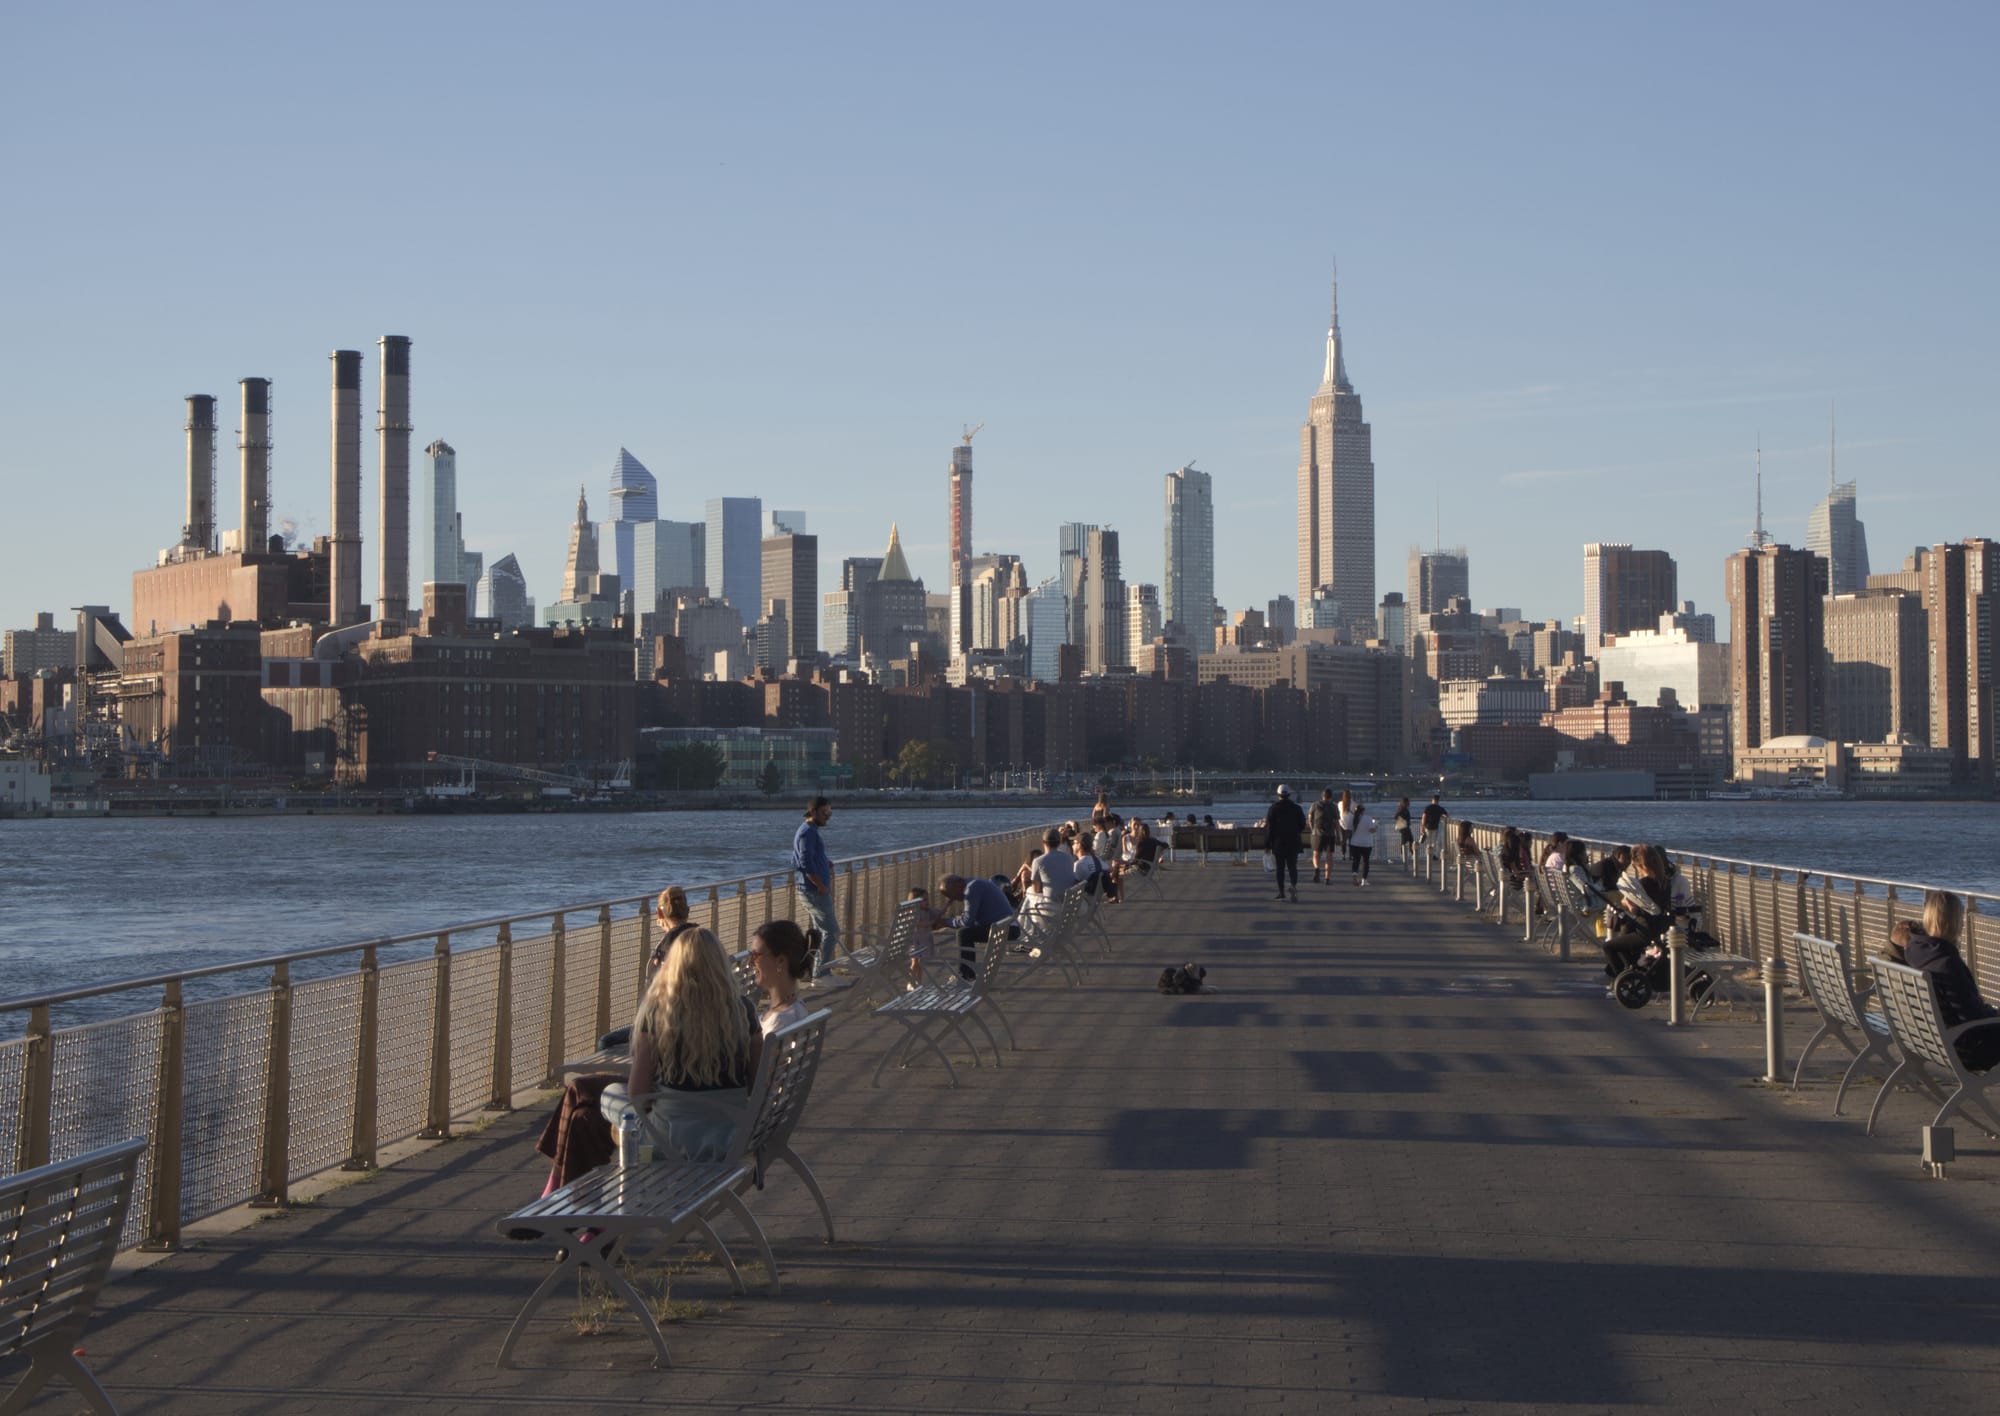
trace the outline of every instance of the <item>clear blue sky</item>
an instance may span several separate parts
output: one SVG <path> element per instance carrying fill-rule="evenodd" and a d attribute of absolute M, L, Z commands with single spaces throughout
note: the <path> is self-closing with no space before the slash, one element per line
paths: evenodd
<path fill-rule="evenodd" d="M 0 44 L 1 211 L 0 625 L 90 601 L 129 609 L 130 575 L 179 532 L 184 394 L 221 399 L 220 524 L 233 527 L 236 380 L 274 379 L 274 514 L 327 531 L 327 351 L 365 349 L 386 332 L 412 336 L 415 440 L 454 443 L 469 544 L 520 558 L 539 600 L 553 600 L 579 481 L 604 514 L 609 465 L 622 443 L 660 476 L 662 515 L 690 517 L 724 491 L 809 511 L 830 586 L 842 555 L 878 554 L 896 518 L 918 573 L 943 580 L 948 448 L 978 420 L 975 542 L 1050 575 L 1059 520 L 1118 526 L 1128 581 L 1160 578 L 1161 476 L 1191 457 L 1216 477 L 1219 597 L 1235 609 L 1293 591 L 1297 432 L 1320 372 L 1328 277 L 1338 258 L 1348 365 L 1375 431 L 1380 591 L 1402 587 L 1407 546 L 1433 537 L 1470 546 L 1474 602 L 1548 616 L 1580 613 L 1582 543 L 1623 539 L 1675 553 L 1685 595 L 1721 612 L 1721 560 L 1750 529 L 1752 445 L 1762 434 L 1768 528 L 1796 544 L 1825 481 L 1829 401 L 1878 568 L 1921 541 L 2000 532 L 1995 477 L 1996 9 L 1990 6 L 1722 5 L 963 6 L 15 5 Z M 363 470 L 371 597 L 375 479 L 372 431 Z"/>

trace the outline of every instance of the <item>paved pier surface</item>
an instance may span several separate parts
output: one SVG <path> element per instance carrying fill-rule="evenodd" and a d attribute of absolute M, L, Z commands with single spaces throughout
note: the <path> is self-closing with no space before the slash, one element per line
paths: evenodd
<path fill-rule="evenodd" d="M 2000 1362 L 2000 1145 L 1960 1125 L 1961 1160 L 1944 1183 L 1922 1177 L 1912 1149 L 1925 1110 L 1910 1096 L 1892 1102 L 1880 1140 L 1831 1115 L 1830 1085 L 1793 1099 L 1760 1086 L 1761 1030 L 1745 1019 L 1667 1030 L 1663 1004 L 1634 1015 L 1609 1002 L 1591 965 L 1561 965 L 1404 877 L 1312 889 L 1297 906 L 1270 901 L 1263 871 L 1215 864 L 1172 871 L 1167 900 L 1115 910 L 1116 953 L 1073 990 L 1044 975 L 1006 999 L 1023 1050 L 948 1091 L 935 1069 L 866 1078 L 888 1031 L 855 1010 L 839 1016 L 800 1148 L 817 1170 L 842 1226 L 839 1244 L 819 1244 L 811 1204 L 784 1172 L 760 1202 L 787 1287 L 734 1300 L 712 1265 L 675 1277 L 674 1296 L 708 1311 L 666 1329 L 676 1367 L 655 1372 L 636 1328 L 576 1337 L 553 1303 L 511 1372 L 493 1366 L 502 1334 L 548 1261 L 539 1249 L 498 1239 L 492 1221 L 540 1190 L 535 1111 L 515 1112 L 365 1180 L 114 1281 L 86 1337 L 91 1363 L 127 1413 L 613 1411 L 667 1401 L 689 1410 L 1216 1413 L 1662 1407 L 1724 1411 L 1986 1409 Z M 1153 991 L 1161 967 L 1190 958 L 1206 964 L 1215 993 L 1176 999 Z"/>

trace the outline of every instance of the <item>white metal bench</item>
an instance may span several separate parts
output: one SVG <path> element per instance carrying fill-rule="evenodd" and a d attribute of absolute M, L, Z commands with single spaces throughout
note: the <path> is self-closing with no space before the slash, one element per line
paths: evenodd
<path fill-rule="evenodd" d="M 1021 962 L 1032 968 L 1053 966 L 1059 969 L 1068 983 L 1081 985 L 1087 961 L 1076 942 L 1085 907 L 1086 892 L 1073 885 L 1057 899 L 1041 909 L 1020 915 L 1021 934 L 1013 947 Z"/>
<path fill-rule="evenodd" d="M 928 908 L 922 900 L 906 900 L 898 903 L 886 936 L 858 930 L 855 935 L 872 941 L 845 953 L 830 966 L 837 970 L 858 970 L 856 981 L 864 992 L 886 999 L 905 989 L 909 981 L 909 967 L 912 956 L 925 951 L 926 942 L 919 926 Z"/>
<path fill-rule="evenodd" d="M 142 1136 L 0 1179 L 0 1356 L 25 1355 L 30 1368 L 0 1405 L 0 1413 L 18 1413 L 55 1378 L 68 1380 L 92 1412 L 116 1416 L 115 1406 L 76 1354 L 76 1341 L 89 1317 L 118 1248 L 146 1141 Z"/>
<path fill-rule="evenodd" d="M 892 1019 L 905 1030 L 883 1053 L 871 1077 L 871 1086 L 879 1086 L 883 1069 L 893 1060 L 904 1068 L 921 1044 L 944 1064 L 951 1087 L 957 1087 L 957 1072 L 939 1040 L 945 1028 L 956 1034 L 972 1054 L 975 1066 L 983 1066 L 978 1049 L 963 1025 L 968 1020 L 978 1027 L 993 1051 L 996 1068 L 1000 1065 L 1000 1047 L 980 1013 L 990 1010 L 1001 1023 L 1011 1050 L 1016 1046 L 1011 1026 L 993 995 L 1007 951 L 1010 919 L 995 923 L 980 948 L 976 977 L 966 982 L 948 974 L 892 998 L 875 1010 L 876 1016 Z"/>
<path fill-rule="evenodd" d="M 2000 1133 L 2000 1114 L 1985 1097 L 1986 1087 L 2000 1072 L 1970 1073 L 1959 1060 L 1954 1044 L 1957 1038 L 1977 1028 L 2000 1027 L 2000 1018 L 1980 1019 L 1949 1027 L 1945 1026 L 1929 976 L 1918 969 L 1879 960 L 1872 965 L 1876 981 L 1876 994 L 1901 1060 L 1884 1081 L 1870 1112 L 1867 1130 L 1871 1135 L 1884 1103 L 1898 1081 L 1909 1081 L 1941 1105 L 1931 1124 L 1941 1126 L 1954 1111 L 1969 1110 L 1980 1114 L 1979 1124 L 1990 1132 Z M 1947 1097 L 1945 1084 L 1956 1084 Z"/>
<path fill-rule="evenodd" d="M 1797 1091 L 1808 1060 L 1822 1041 L 1833 1041 L 1852 1056 L 1837 1088 L 1834 1115 L 1841 1115 L 1845 1092 L 1868 1059 L 1875 1058 L 1889 1065 L 1890 1028 L 1884 1014 L 1866 1006 L 1871 989 L 1857 987 L 1843 945 L 1800 932 L 1793 935 L 1804 991 L 1820 1015 L 1821 1027 L 1803 1047 L 1790 1089 Z"/>
<path fill-rule="evenodd" d="M 513 1350 L 535 1311 L 558 1289 L 590 1272 L 631 1308 L 654 1346 L 657 1366 L 672 1365 L 664 1338 L 646 1302 L 627 1281 L 617 1261 L 628 1240 L 642 1234 L 670 1244 L 693 1232 L 699 1234 L 718 1255 L 737 1294 L 746 1291 L 740 1271 L 711 1225 L 724 1211 L 734 1216 L 757 1246 L 773 1292 L 780 1284 L 767 1236 L 741 1196 L 753 1187 L 761 1188 L 768 1163 L 782 1160 L 801 1176 L 819 1206 L 831 1240 L 833 1224 L 826 1201 L 810 1171 L 791 1148 L 790 1137 L 802 1117 L 822 1051 L 828 1011 L 821 1010 L 767 1038 L 746 1112 L 748 1120 L 731 1140 L 727 1157 L 714 1161 L 687 1161 L 669 1157 L 648 1164 L 604 1165 L 498 1221 L 497 1228 L 509 1239 L 531 1240 L 553 1235 L 562 1246 L 560 1260 L 529 1297 L 505 1338 L 496 1364 L 511 1367 Z M 657 1140 L 663 1128 L 647 1120 Z"/>

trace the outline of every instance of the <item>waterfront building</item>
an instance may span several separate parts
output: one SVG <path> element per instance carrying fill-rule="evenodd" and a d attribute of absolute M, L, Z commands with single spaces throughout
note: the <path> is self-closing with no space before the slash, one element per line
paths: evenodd
<path fill-rule="evenodd" d="M 1337 600 L 1350 619 L 1360 619 L 1360 635 L 1372 632 L 1375 595 L 1375 472 L 1372 460 L 1372 433 L 1345 367 L 1338 320 L 1336 283 L 1328 331 L 1322 382 L 1311 400 L 1301 432 L 1301 454 L 1297 481 L 1298 541 L 1297 603 L 1306 605 L 1319 590 Z"/>
<path fill-rule="evenodd" d="M 1732 755 L 1740 776 L 1746 752 L 1774 739 L 1822 735 L 1828 708 L 1824 621 L 1826 562 L 1808 551 L 1771 542 L 1736 552 L 1726 561 L 1726 582 L 1733 634 L 1730 650 Z"/>
<path fill-rule="evenodd" d="M 729 601 L 745 616 L 754 615 L 760 605 L 762 580 L 762 501 L 755 497 L 724 497 L 707 500 L 705 541 L 709 593 Z"/>
<path fill-rule="evenodd" d="M 1655 626 L 1662 614 L 1673 612 L 1677 604 L 1677 567 L 1669 553 L 1659 550 L 1639 550 L 1627 543 L 1589 543 L 1584 547 L 1585 571 L 1584 653 L 1594 656 L 1607 639 Z"/>
<path fill-rule="evenodd" d="M 722 754 L 724 770 L 719 786 L 728 791 L 761 791 L 766 784 L 767 768 L 775 766 L 780 791 L 796 793 L 831 785 L 838 772 L 833 762 L 838 733 L 835 728 L 719 727 L 670 727 L 645 730 L 646 742 L 654 748 L 690 743 L 712 746 Z"/>
<path fill-rule="evenodd" d="M 1056 682 L 1061 676 L 1061 650 L 1069 641 L 1069 620 L 1068 597 L 1060 577 L 1049 577 L 1028 594 L 1025 604 L 1026 630 L 1029 648 L 1029 676 L 1044 682 Z"/>
<path fill-rule="evenodd" d="M 193 772 L 220 772 L 235 764 L 272 760 L 262 697 L 262 642 L 255 622 L 238 625 L 182 630 L 136 638 L 125 644 L 118 690 L 119 714 L 126 740 L 159 754 L 162 761 Z"/>
<path fill-rule="evenodd" d="M 1197 470 L 1192 462 L 1165 476 L 1164 572 L 1160 598 L 1164 632 L 1173 643 L 1194 645 L 1207 650 L 1214 603 L 1214 556 L 1213 489 L 1210 474 Z"/>
<path fill-rule="evenodd" d="M 476 605 L 483 617 L 496 620 L 502 632 L 534 624 L 536 607 L 527 592 L 526 580 L 515 556 L 510 553 L 503 556 L 483 573 L 476 594 Z"/>
<path fill-rule="evenodd" d="M 817 536 L 795 533 L 768 537 L 761 542 L 762 566 L 761 575 L 762 603 L 783 602 L 787 619 L 791 659 L 808 660 L 818 654 L 819 644 L 817 614 L 819 603 Z"/>
<path fill-rule="evenodd" d="M 1824 630 L 1829 663 L 1832 736 L 1845 743 L 1927 742 L 1930 725 L 1927 685 L 1929 666 L 1928 625 L 1921 596 L 1898 590 L 1873 590 L 1831 595 L 1826 601 Z"/>
<path fill-rule="evenodd" d="M 1493 677 L 1484 679 L 1454 680 L 1439 684 L 1439 713 L 1445 725 L 1454 728 L 1476 725 L 1539 725 L 1549 706 L 1547 688 L 1540 679 Z"/>
<path fill-rule="evenodd" d="M 443 440 L 434 440 L 425 450 L 425 459 L 419 471 L 417 493 L 412 503 L 410 532 L 416 584 L 442 583 L 477 584 L 477 574 L 468 576 L 463 565 L 464 551 L 461 518 L 457 507 L 455 449 Z"/>
<path fill-rule="evenodd" d="M 1407 567 L 1407 589 L 1403 602 L 1407 608 L 1404 650 L 1409 648 L 1407 636 L 1415 633 L 1424 616 L 1444 612 L 1453 599 L 1463 599 L 1470 603 L 1468 553 L 1464 547 L 1437 548 L 1427 552 L 1416 545 L 1409 548 Z"/>

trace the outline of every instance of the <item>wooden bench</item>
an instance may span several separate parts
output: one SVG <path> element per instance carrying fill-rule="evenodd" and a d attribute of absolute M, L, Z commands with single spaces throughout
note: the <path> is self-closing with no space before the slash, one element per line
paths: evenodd
<path fill-rule="evenodd" d="M 980 946 L 976 976 L 966 982 L 943 970 L 938 978 L 893 998 L 876 1009 L 874 1015 L 897 1022 L 905 1031 L 884 1052 L 871 1076 L 871 1086 L 879 1086 L 881 1073 L 893 1059 L 903 1068 L 921 1044 L 944 1064 L 951 1087 L 958 1086 L 956 1070 L 938 1039 L 946 1028 L 955 1033 L 970 1051 L 976 1067 L 983 1065 L 978 1050 L 963 1024 L 968 1021 L 980 1028 L 993 1052 L 997 1068 L 1000 1064 L 1000 1046 L 980 1014 L 989 1010 L 1000 1020 L 1011 1050 L 1016 1046 L 1011 1026 L 993 995 L 1008 949 L 1009 919 L 993 924 L 986 942 Z M 1066 914 L 1074 915 L 1079 891 L 1065 897 Z"/>
<path fill-rule="evenodd" d="M 646 1302 L 627 1281 L 617 1262 L 628 1240 L 645 1235 L 665 1245 L 697 1233 L 715 1250 L 737 1294 L 746 1291 L 739 1269 L 711 1225 L 723 1212 L 733 1215 L 758 1248 L 772 1291 L 779 1289 L 778 1273 L 766 1234 L 742 1198 L 751 1188 L 762 1188 L 768 1165 L 782 1160 L 800 1176 L 819 1205 L 831 1241 L 833 1223 L 823 1193 L 789 1142 L 807 1103 L 822 1051 L 828 1012 L 823 1009 L 765 1039 L 757 1077 L 743 1110 L 747 1119 L 731 1139 L 726 1157 L 716 1161 L 689 1161 L 668 1157 L 649 1163 L 604 1165 L 496 1222 L 507 1238 L 526 1242 L 553 1236 L 561 1246 L 559 1262 L 528 1298 L 504 1340 L 496 1364 L 510 1368 L 514 1348 L 535 1311 L 555 1292 L 590 1271 L 632 1310 L 655 1348 L 655 1366 L 671 1366 L 665 1340 Z"/>
<path fill-rule="evenodd" d="M 1866 1061 L 1873 1058 L 1889 1065 L 1890 1028 L 1885 1015 L 1867 1005 L 1873 989 L 1857 986 L 1843 945 L 1798 931 L 1793 937 L 1805 993 L 1820 1015 L 1821 1025 L 1800 1053 L 1790 1089 L 1796 1092 L 1808 1061 L 1821 1042 L 1832 1041 L 1852 1055 L 1836 1093 L 1835 1115 L 1841 1115 L 1845 1092 Z"/>
<path fill-rule="evenodd" d="M 107 1277 L 122 1234 L 146 1140 L 143 1136 L 0 1179 L 0 1356 L 26 1356 L 30 1368 L 0 1405 L 0 1413 L 18 1413 L 50 1382 L 60 1377 L 71 1384 L 90 1410 L 104 1416 L 116 1416 L 116 1407 L 76 1355 L 76 1343 Z"/>
<path fill-rule="evenodd" d="M 2000 1133 L 2000 1114 L 1984 1096 L 1987 1086 L 2000 1072 L 1974 1073 L 1963 1067 L 1954 1045 L 1957 1038 L 1974 1029 L 2000 1026 L 2000 1018 L 1978 1019 L 1949 1027 L 1944 1023 L 1929 976 L 1922 971 L 1885 961 L 1873 963 L 1877 995 L 1894 1045 L 1902 1059 L 1883 1082 L 1870 1113 L 1867 1130 L 1871 1135 L 1883 1105 L 1899 1080 L 1911 1083 L 1941 1105 L 1931 1124 L 1940 1126 L 1957 1110 L 1979 1112 L 1979 1124 L 1992 1133 Z M 1947 1096 L 1945 1085 L 1955 1087 Z"/>

